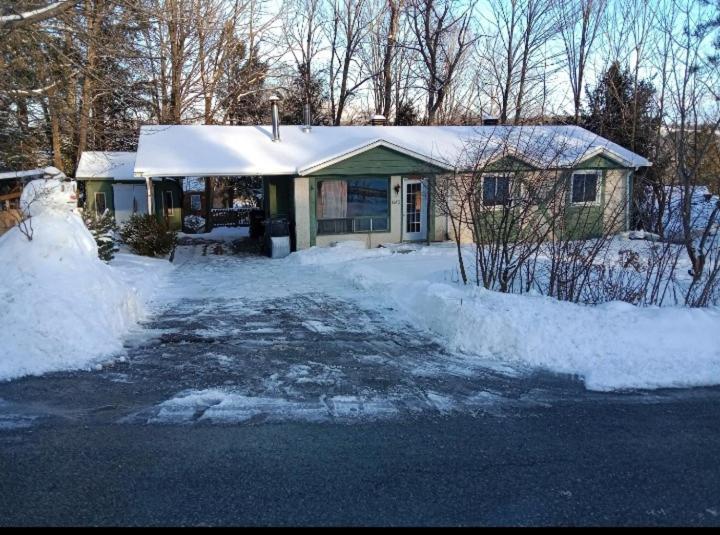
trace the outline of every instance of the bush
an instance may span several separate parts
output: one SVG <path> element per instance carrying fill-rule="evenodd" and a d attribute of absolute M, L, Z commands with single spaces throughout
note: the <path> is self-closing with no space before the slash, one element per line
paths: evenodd
<path fill-rule="evenodd" d="M 86 212 L 83 217 L 86 226 L 91 233 L 96 242 L 98 249 L 98 257 L 107 263 L 114 258 L 114 253 L 118 251 L 115 241 L 115 232 L 117 229 L 113 216 L 107 208 L 102 215 L 98 215 L 95 211 Z"/>
<path fill-rule="evenodd" d="M 141 215 L 135 214 L 122 227 L 120 231 L 120 235 L 124 243 L 129 247 L 131 251 L 137 254 L 147 256 L 163 256 L 169 254 L 175 246 L 177 233 L 170 230 L 164 222 L 158 221 L 155 216 L 146 214 Z"/>

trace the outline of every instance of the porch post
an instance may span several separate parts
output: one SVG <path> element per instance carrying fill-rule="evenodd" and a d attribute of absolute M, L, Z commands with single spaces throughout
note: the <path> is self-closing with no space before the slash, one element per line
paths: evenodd
<path fill-rule="evenodd" d="M 147 201 L 148 214 L 152 216 L 155 212 L 154 207 L 154 189 L 153 184 L 152 177 L 146 177 Z"/>

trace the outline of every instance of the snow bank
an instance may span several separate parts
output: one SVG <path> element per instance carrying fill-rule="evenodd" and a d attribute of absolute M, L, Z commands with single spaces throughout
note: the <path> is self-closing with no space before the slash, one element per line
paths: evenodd
<path fill-rule="evenodd" d="M 314 246 L 295 255 L 293 259 L 302 265 L 319 265 L 336 264 L 366 258 L 375 258 L 386 255 L 392 254 L 391 250 L 385 248 L 371 249 L 367 248 L 365 242 L 359 241 L 343 241 L 335 244 L 329 247 L 322 247 Z"/>
<path fill-rule="evenodd" d="M 0 355 L 0 379 L 4 380 L 58 370 L 87 368 L 97 361 L 122 351 L 122 338 L 141 316 L 141 303 L 137 292 L 122 281 L 122 270 L 110 266 L 98 259 L 96 244 L 78 215 L 69 210 L 62 184 L 56 181 L 28 184 L 31 188 L 43 190 L 42 201 L 31 203 L 33 238 L 31 242 L 15 227 L 0 238 L 0 265 L 4 277 L 0 295 L 3 306 L 0 310 L 0 331 L 3 337 L 3 349 Z"/>
<path fill-rule="evenodd" d="M 321 266 L 348 278 L 355 284 L 371 292 L 374 300 L 387 300 L 420 326 L 437 334 L 451 350 L 486 359 L 496 359 L 506 363 L 580 376 L 590 390 L 699 386 L 720 383 L 720 346 L 715 335 L 720 324 L 720 309 L 691 309 L 675 307 L 641 308 L 619 302 L 595 306 L 575 305 L 540 296 L 510 295 L 457 284 L 456 258 L 451 248 L 427 247 L 404 255 L 375 251 L 349 258 L 344 249 L 319 249 L 296 253 L 296 261 Z"/>

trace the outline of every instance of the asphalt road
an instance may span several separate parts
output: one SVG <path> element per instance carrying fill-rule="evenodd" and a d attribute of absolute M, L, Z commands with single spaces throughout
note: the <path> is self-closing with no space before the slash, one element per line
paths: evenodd
<path fill-rule="evenodd" d="M 720 525 L 719 473 L 720 439 L 717 423 L 717 393 L 698 391 L 669 402 L 647 404 L 629 403 L 560 404 L 501 415 L 483 414 L 410 419 L 353 424 L 312 424 L 299 422 L 243 426 L 51 425 L 0 433 L 0 525 L 555 525 Z"/>

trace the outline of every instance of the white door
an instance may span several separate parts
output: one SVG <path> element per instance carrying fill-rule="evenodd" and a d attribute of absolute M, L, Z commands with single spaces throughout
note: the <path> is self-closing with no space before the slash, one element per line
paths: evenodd
<path fill-rule="evenodd" d="M 120 225 L 126 222 L 134 212 L 134 206 L 133 185 L 125 184 L 113 184 L 113 196 L 115 216 L 116 223 Z"/>
<path fill-rule="evenodd" d="M 121 184 L 113 184 L 113 193 L 116 223 L 120 225 L 129 220 L 130 216 L 135 213 L 144 214 L 148 213 L 147 206 L 147 190 L 145 185 Z"/>
<path fill-rule="evenodd" d="M 427 237 L 427 195 L 426 186 L 423 180 L 415 179 L 405 179 L 404 184 L 403 207 L 403 239 L 408 240 L 425 240 Z"/>
<path fill-rule="evenodd" d="M 133 185 L 134 208 L 134 212 L 140 214 L 148 214 L 148 206 L 147 189 L 145 185 Z"/>

